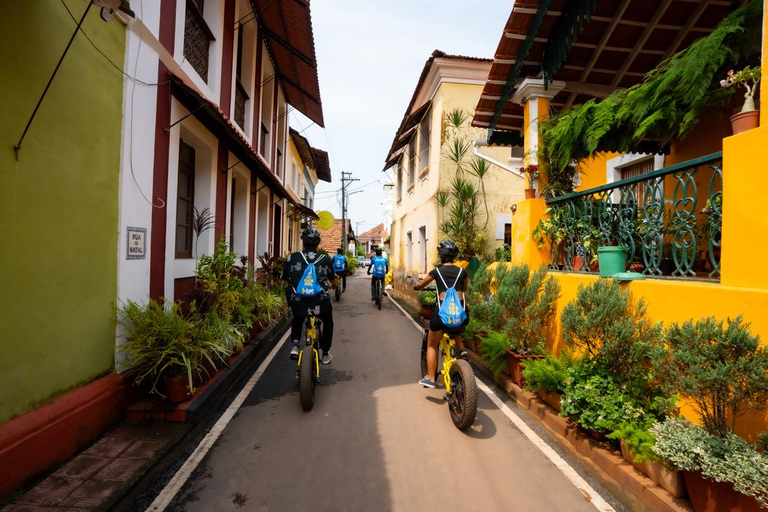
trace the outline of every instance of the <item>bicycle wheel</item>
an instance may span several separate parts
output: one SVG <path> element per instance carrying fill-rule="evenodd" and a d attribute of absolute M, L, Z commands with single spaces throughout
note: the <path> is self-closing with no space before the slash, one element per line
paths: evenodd
<path fill-rule="evenodd" d="M 382 294 L 381 281 L 377 279 L 376 290 L 377 294 L 377 298 L 376 303 L 379 310 L 381 310 L 382 304 Z"/>
<path fill-rule="evenodd" d="M 422 338 L 421 355 L 420 361 L 421 365 L 421 373 L 420 377 L 425 377 L 428 373 L 426 356 L 427 346 L 428 330 L 424 329 Z"/>
<path fill-rule="evenodd" d="M 315 363 L 315 355 L 312 347 L 303 347 L 301 355 L 301 361 L 299 371 L 299 386 L 300 402 L 303 410 L 308 411 L 313 408 L 316 383 L 315 376 L 316 372 Z"/>
<path fill-rule="evenodd" d="M 336 302 L 339 302 L 341 297 L 341 290 L 340 285 L 337 285 L 337 286 L 335 290 L 335 298 Z"/>
<path fill-rule="evenodd" d="M 453 423 L 459 430 L 465 430 L 471 426 L 475 419 L 477 408 L 478 394 L 476 380 L 470 364 L 464 360 L 457 360 L 451 365 L 450 374 L 452 391 L 449 401 L 449 407 Z"/>

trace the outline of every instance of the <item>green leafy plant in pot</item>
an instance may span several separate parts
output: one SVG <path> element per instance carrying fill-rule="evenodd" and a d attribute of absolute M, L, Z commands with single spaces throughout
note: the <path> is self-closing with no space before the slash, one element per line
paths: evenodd
<path fill-rule="evenodd" d="M 431 318 L 435 309 L 437 301 L 437 292 L 433 290 L 424 290 L 419 293 L 418 300 L 420 307 L 419 315 L 424 318 Z"/>
<path fill-rule="evenodd" d="M 654 452 L 671 466 L 685 471 L 684 475 L 695 510 L 725 509 L 727 503 L 738 502 L 743 510 L 757 509 L 757 504 L 768 508 L 768 456 L 733 433 L 738 420 L 748 409 L 765 409 L 768 398 L 768 350 L 750 330 L 740 317 L 724 322 L 711 318 L 671 325 L 667 333 L 667 349 L 654 358 L 660 381 L 683 396 L 700 418 L 700 426 L 681 418 L 668 420 L 653 427 L 651 431 L 656 437 Z"/>
<path fill-rule="evenodd" d="M 559 355 L 547 354 L 544 359 L 535 359 L 527 361 L 522 372 L 525 389 L 536 392 L 540 398 L 557 411 L 561 411 L 561 396 L 565 389 L 569 369 L 579 361 L 570 350 L 562 350 Z"/>

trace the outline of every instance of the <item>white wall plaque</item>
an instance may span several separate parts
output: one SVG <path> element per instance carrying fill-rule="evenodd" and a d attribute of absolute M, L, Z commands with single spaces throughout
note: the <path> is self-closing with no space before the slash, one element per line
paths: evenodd
<path fill-rule="evenodd" d="M 127 237 L 127 246 L 126 259 L 130 260 L 137 259 L 146 259 L 146 240 L 147 230 L 146 228 L 132 227 L 126 227 Z"/>

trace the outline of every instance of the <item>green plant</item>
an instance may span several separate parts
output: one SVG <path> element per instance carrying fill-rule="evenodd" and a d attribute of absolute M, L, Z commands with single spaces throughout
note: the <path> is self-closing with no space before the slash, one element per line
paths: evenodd
<path fill-rule="evenodd" d="M 548 353 L 544 359 L 533 359 L 526 362 L 525 367 L 521 372 L 525 380 L 525 388 L 534 391 L 542 390 L 550 392 L 563 393 L 565 389 L 565 385 L 569 369 L 575 365 L 578 361 L 574 356 L 572 352 L 568 350 L 564 350 L 557 356 Z"/>
<path fill-rule="evenodd" d="M 355 255 L 351 252 L 346 252 L 347 261 L 345 270 L 348 276 L 352 276 L 357 272 L 358 266 L 358 261 Z"/>
<path fill-rule="evenodd" d="M 659 352 L 654 361 L 660 379 L 666 386 L 688 398 L 693 409 L 700 417 L 708 434 L 724 436 L 732 431 L 738 418 L 749 408 L 764 409 L 768 395 L 768 348 L 761 346 L 759 337 L 752 334 L 740 316 L 734 319 L 728 319 L 726 325 L 712 317 L 673 325 L 667 331 L 666 341 L 668 348 Z"/>
<path fill-rule="evenodd" d="M 481 340 L 484 353 L 481 357 L 482 360 L 488 363 L 490 369 L 495 376 L 499 375 L 507 365 L 507 354 L 505 350 L 511 348 L 510 341 L 507 336 L 503 333 L 495 331 L 490 331 L 487 337 Z"/>
<path fill-rule="evenodd" d="M 674 399 L 664 396 L 659 388 L 651 386 L 650 376 L 642 380 L 624 381 L 607 367 L 596 361 L 586 358 L 569 369 L 562 404 L 561 416 L 566 416 L 585 428 L 605 433 L 610 433 L 618 429 L 626 422 L 645 422 L 647 416 L 654 418 L 664 418 L 674 406 Z"/>
<path fill-rule="evenodd" d="M 717 78 L 734 63 L 747 63 L 760 52 L 762 2 L 754 0 L 724 18 L 712 32 L 696 41 L 684 50 L 663 61 L 656 69 L 648 73 L 641 83 L 630 88 L 618 90 L 599 102 L 592 100 L 551 117 L 539 125 L 541 140 L 538 163 L 544 164 L 550 182 L 577 162 L 599 151 L 607 150 L 628 153 L 635 149 L 642 139 L 666 141 L 682 138 L 689 133 L 709 106 L 722 104 L 729 99 L 733 90 L 720 88 Z"/>
<path fill-rule="evenodd" d="M 560 293 L 560 287 L 556 279 L 549 277 L 546 268 L 542 266 L 532 273 L 526 264 L 510 266 L 503 273 L 501 280 L 497 274 L 498 291 L 491 307 L 491 321 L 494 328 L 506 334 L 514 351 L 523 355 L 541 353 L 546 338 L 545 329 L 554 315 L 556 301 Z M 498 267 L 507 267 L 505 264 Z"/>
<path fill-rule="evenodd" d="M 255 321 L 263 328 L 267 327 L 275 321 L 287 308 L 287 304 L 285 296 L 281 293 L 272 291 L 266 288 L 258 287 L 255 296 L 254 306 L 255 316 Z"/>
<path fill-rule="evenodd" d="M 244 283 L 240 276 L 242 272 L 236 266 L 237 255 L 229 250 L 228 245 L 223 235 L 212 256 L 202 255 L 197 265 L 195 289 L 192 298 L 201 314 L 206 314 L 210 311 L 215 311 L 220 317 L 229 319 L 231 315 L 241 301 Z"/>
<path fill-rule="evenodd" d="M 535 180 L 539 177 L 538 165 L 533 165 L 529 164 L 529 165 L 520 168 L 519 171 L 520 173 L 525 175 L 529 188 L 532 188 Z"/>
<path fill-rule="evenodd" d="M 151 380 L 151 392 L 163 396 L 157 386 L 160 379 L 165 375 L 187 375 L 189 392 L 194 392 L 193 375 L 201 371 L 204 360 L 208 360 L 213 365 L 212 355 L 201 349 L 195 338 L 195 326 L 190 315 L 184 313 L 178 303 L 166 300 L 162 302 L 150 301 L 145 307 L 130 300 L 119 310 L 119 323 L 123 326 L 125 343 L 118 346 L 118 352 L 127 355 L 127 360 L 121 365 L 136 374 L 135 381 L 139 385 L 146 377 Z"/>
<path fill-rule="evenodd" d="M 579 353 L 583 352 L 589 358 L 596 361 L 626 381 L 643 380 L 649 372 L 646 364 L 647 358 L 661 345 L 662 333 L 660 324 L 651 322 L 646 315 L 647 306 L 642 299 L 634 301 L 630 292 L 622 290 L 617 282 L 609 279 L 599 279 L 588 286 L 580 285 L 575 298 L 564 307 L 561 316 L 563 339 L 568 346 Z"/>
<path fill-rule="evenodd" d="M 418 299 L 419 304 L 424 307 L 435 307 L 437 300 L 437 296 L 435 291 L 429 290 L 425 290 L 420 292 Z"/>
<path fill-rule="evenodd" d="M 261 265 L 259 271 L 262 277 L 264 286 L 275 291 L 282 289 L 283 283 L 282 278 L 282 274 L 285 264 L 285 258 L 276 255 L 272 257 L 269 253 L 265 253 L 257 257 L 257 258 Z M 326 256 L 328 254 L 326 250 L 325 252 Z"/>
<path fill-rule="evenodd" d="M 743 439 L 730 432 L 722 436 L 714 435 L 682 418 L 670 418 L 653 426 L 650 431 L 656 438 L 653 450 L 656 455 L 676 469 L 688 471 L 700 471 L 703 476 L 717 482 L 730 482 L 736 491 L 755 498 L 762 507 L 768 508 L 768 455 L 757 450 L 755 446 L 749 444 Z"/>
<path fill-rule="evenodd" d="M 495 261 L 502 263 L 509 262 L 511 259 L 511 248 L 509 244 L 504 244 L 503 246 L 496 249 L 495 252 Z"/>
<path fill-rule="evenodd" d="M 650 429 L 657 422 L 655 418 L 650 415 L 645 415 L 641 421 L 626 421 L 621 423 L 618 428 L 606 436 L 611 439 L 624 441 L 628 449 L 632 452 L 635 462 L 640 463 L 647 460 L 656 461 L 658 458 L 653 450 L 655 443 L 655 437 Z"/>
<path fill-rule="evenodd" d="M 193 210 L 192 228 L 195 236 L 195 255 L 197 258 L 198 250 L 199 237 L 206 231 L 214 227 L 215 225 L 215 217 L 208 207 L 199 212 L 196 206 Z"/>
<path fill-rule="evenodd" d="M 565 238 L 566 232 L 565 217 L 563 211 L 549 207 L 545 212 L 546 217 L 538 221 L 536 226 L 532 233 L 532 238 L 537 241 L 537 248 L 543 248 L 546 244 L 545 239 L 549 241 L 551 245 L 559 246 Z"/>

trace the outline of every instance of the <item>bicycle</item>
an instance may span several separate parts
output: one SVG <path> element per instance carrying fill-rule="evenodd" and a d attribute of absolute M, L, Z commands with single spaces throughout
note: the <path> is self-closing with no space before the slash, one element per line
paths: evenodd
<path fill-rule="evenodd" d="M 335 291 L 335 298 L 336 302 L 340 302 L 342 292 L 341 289 L 341 285 L 337 285 Z"/>
<path fill-rule="evenodd" d="M 449 409 L 453 423 L 460 430 L 465 430 L 473 424 L 476 416 L 478 397 L 476 378 L 468 361 L 456 358 L 457 353 L 455 341 L 448 332 L 444 331 L 443 336 L 438 347 L 438 359 L 442 359 L 442 369 L 436 373 L 435 380 L 442 375 L 446 390 L 445 398 L 448 402 Z M 421 355 L 421 377 L 428 374 L 426 355 L 429 329 L 425 328 L 423 333 Z"/>
<path fill-rule="evenodd" d="M 320 378 L 319 344 L 322 334 L 322 321 L 316 318 L 314 310 L 308 310 L 308 314 L 305 321 L 302 333 L 303 334 L 304 346 L 299 354 L 296 375 L 298 381 L 300 401 L 303 410 L 308 411 L 312 409 L 314 404 L 315 390 L 317 384 Z"/>

